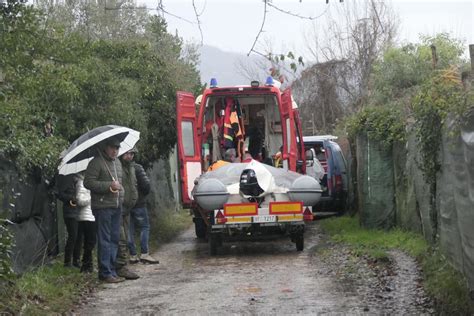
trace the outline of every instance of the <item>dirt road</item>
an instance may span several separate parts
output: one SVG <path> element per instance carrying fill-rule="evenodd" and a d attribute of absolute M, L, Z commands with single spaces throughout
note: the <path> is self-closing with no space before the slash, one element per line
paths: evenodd
<path fill-rule="evenodd" d="M 346 248 L 328 243 L 326 238 L 321 232 L 317 222 L 307 226 L 304 252 L 296 252 L 295 245 L 286 238 L 268 242 L 238 243 L 224 243 L 217 256 L 209 257 L 207 243 L 195 239 L 193 227 L 186 231 L 172 242 L 163 246 L 155 255 L 161 261 L 159 265 L 132 265 L 133 269 L 140 275 L 141 279 L 110 285 L 105 285 L 76 312 L 82 315 L 171 315 L 219 314 L 274 315 L 332 313 L 345 314 L 428 314 L 434 313 L 418 282 L 418 271 L 412 259 L 402 253 L 393 252 L 392 264 L 382 269 L 363 258 L 353 256 Z"/>

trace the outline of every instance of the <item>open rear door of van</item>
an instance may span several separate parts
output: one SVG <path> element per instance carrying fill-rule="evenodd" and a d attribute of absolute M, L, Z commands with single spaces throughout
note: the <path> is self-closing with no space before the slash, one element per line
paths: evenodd
<path fill-rule="evenodd" d="M 293 114 L 292 104 L 291 89 L 287 88 L 281 95 L 281 110 L 283 133 L 283 151 L 284 167 L 287 167 L 289 170 L 296 171 L 296 167 L 297 153 L 298 151 L 296 141 L 296 135 L 294 119 Z"/>
<path fill-rule="evenodd" d="M 293 114 L 295 125 L 296 131 L 295 129 L 297 140 L 297 160 L 301 162 L 301 166 L 299 172 L 303 173 L 301 174 L 306 174 L 306 163 L 305 148 L 303 138 L 302 130 L 302 126 L 297 105 L 294 102 L 293 107 Z"/>
<path fill-rule="evenodd" d="M 323 141 L 323 147 L 325 150 L 326 159 L 327 165 L 327 181 L 328 193 L 330 196 L 334 194 L 335 184 L 336 179 L 335 178 L 335 164 L 333 155 L 333 150 L 329 140 L 328 141 L 327 139 Z"/>
<path fill-rule="evenodd" d="M 177 132 L 178 138 L 177 142 L 178 152 L 179 170 L 180 182 L 181 200 L 184 208 L 191 208 L 192 200 L 191 192 L 194 187 L 194 181 L 201 173 L 201 156 L 199 142 L 197 135 L 197 122 L 195 106 L 195 99 L 193 95 L 187 92 L 178 91 L 177 94 L 176 104 L 177 122 Z"/>

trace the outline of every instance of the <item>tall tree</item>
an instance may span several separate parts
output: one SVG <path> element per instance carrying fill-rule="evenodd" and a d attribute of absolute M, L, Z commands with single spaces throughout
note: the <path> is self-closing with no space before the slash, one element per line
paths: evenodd
<path fill-rule="evenodd" d="M 5 45 L 1 46 L 0 66 L 5 74 L 5 83 L 0 86 L 0 114 L 7 119 L 0 121 L 0 156 L 15 161 L 20 169 L 26 171 L 36 168 L 50 174 L 54 169 L 59 153 L 66 145 L 88 129 L 99 125 L 110 124 L 126 125 L 141 131 L 143 136 L 139 146 L 147 149 L 142 157 L 147 163 L 167 155 L 174 146 L 176 137 L 174 130 L 168 127 L 174 125 L 175 94 L 177 90 L 196 90 L 200 85 L 195 56 L 190 49 L 184 52 L 182 40 L 166 32 L 166 24 L 162 18 L 145 15 L 144 19 L 133 21 L 129 20 L 130 15 L 116 15 L 126 20 L 121 24 L 119 20 L 112 23 L 116 29 L 110 33 L 101 33 L 105 29 L 112 30 L 104 18 L 104 27 L 89 33 L 81 14 L 63 15 L 57 14 L 75 3 L 55 4 L 53 8 L 45 8 L 54 14 L 47 14 L 28 5 L 12 1 L 6 9 L 2 7 L 0 25 L 5 32 L 0 32 L 1 40 Z M 53 124 L 54 132 L 50 138 L 43 135 L 43 126 L 47 121 Z"/>

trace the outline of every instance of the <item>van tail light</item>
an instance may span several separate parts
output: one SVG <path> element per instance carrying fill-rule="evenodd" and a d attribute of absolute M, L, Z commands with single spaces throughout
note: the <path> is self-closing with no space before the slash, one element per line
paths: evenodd
<path fill-rule="evenodd" d="M 307 207 L 306 207 L 303 213 L 303 220 L 306 221 L 312 221 L 313 219 L 313 215 L 311 210 Z"/>
<path fill-rule="evenodd" d="M 222 211 L 219 210 L 216 215 L 216 220 L 217 224 L 225 224 L 227 222 L 227 218 L 223 215 Z"/>
<path fill-rule="evenodd" d="M 340 175 L 336 175 L 334 180 L 335 180 L 335 188 L 336 192 L 341 192 L 343 189 L 343 185 L 342 176 Z"/>

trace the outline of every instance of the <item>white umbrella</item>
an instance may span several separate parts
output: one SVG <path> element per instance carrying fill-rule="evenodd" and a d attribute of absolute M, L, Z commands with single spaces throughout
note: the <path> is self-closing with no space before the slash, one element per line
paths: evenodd
<path fill-rule="evenodd" d="M 95 145 L 111 137 L 116 137 L 121 141 L 118 155 L 119 156 L 133 148 L 138 141 L 140 136 L 140 132 L 127 127 L 112 125 L 108 125 L 95 128 L 87 132 L 74 141 L 66 151 L 58 168 L 59 174 L 66 175 L 80 172 L 86 169 L 89 162 L 94 157 L 97 152 Z"/>

